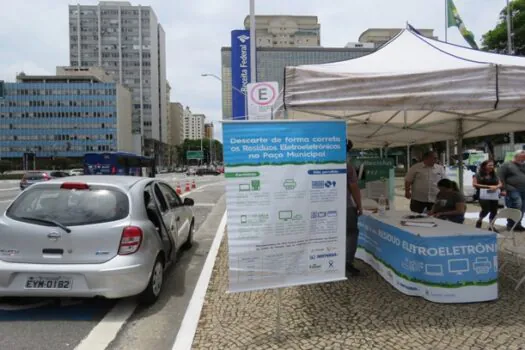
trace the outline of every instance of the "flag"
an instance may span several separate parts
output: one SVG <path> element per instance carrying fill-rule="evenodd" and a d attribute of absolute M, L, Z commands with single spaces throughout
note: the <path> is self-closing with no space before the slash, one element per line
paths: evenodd
<path fill-rule="evenodd" d="M 447 5 L 448 19 L 447 28 L 453 27 L 457 27 L 464 38 L 473 49 L 479 49 L 475 41 L 473 33 L 467 29 L 463 21 L 460 16 L 456 7 L 453 0 L 447 0 Z"/>

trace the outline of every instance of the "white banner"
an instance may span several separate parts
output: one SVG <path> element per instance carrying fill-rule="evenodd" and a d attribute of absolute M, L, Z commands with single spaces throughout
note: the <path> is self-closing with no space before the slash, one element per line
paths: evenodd
<path fill-rule="evenodd" d="M 248 95 L 248 110 L 249 120 L 269 120 L 273 119 L 273 110 L 272 110 L 279 93 L 278 86 L 278 82 L 259 82 L 257 83 L 251 83 L 247 85 Z"/>
<path fill-rule="evenodd" d="M 344 122 L 225 122 L 223 128 L 228 224 L 229 263 L 230 291 L 235 292 L 284 287 L 341 280 L 345 279 L 346 187 L 346 126 Z"/>

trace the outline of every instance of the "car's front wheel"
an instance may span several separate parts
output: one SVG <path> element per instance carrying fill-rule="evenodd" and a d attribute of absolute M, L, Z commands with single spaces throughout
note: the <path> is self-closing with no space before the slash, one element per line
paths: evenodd
<path fill-rule="evenodd" d="M 159 297 L 162 289 L 164 276 L 164 262 L 161 256 L 159 256 L 156 261 L 153 267 L 149 282 L 145 290 L 141 293 L 139 297 L 139 301 L 143 304 L 147 305 L 151 305 L 155 303 Z"/>

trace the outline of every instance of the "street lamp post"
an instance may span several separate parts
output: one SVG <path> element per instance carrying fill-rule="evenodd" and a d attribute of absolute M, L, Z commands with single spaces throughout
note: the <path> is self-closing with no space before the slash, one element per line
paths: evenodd
<path fill-rule="evenodd" d="M 237 88 L 232 85 L 232 89 L 242 94 L 245 98 L 245 116 L 247 120 L 248 118 L 248 98 L 247 93 L 244 92 Z M 206 73 L 201 74 L 202 77 L 212 77 L 222 82 L 224 81 L 218 76 L 214 74 Z"/>

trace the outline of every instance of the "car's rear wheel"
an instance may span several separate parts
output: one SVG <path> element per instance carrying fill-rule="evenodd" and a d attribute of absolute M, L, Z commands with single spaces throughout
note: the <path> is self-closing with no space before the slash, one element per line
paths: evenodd
<path fill-rule="evenodd" d="M 185 242 L 182 247 L 185 250 L 189 250 L 193 246 L 194 228 L 194 221 L 192 221 L 190 227 L 187 240 Z"/>
<path fill-rule="evenodd" d="M 149 282 L 145 290 L 141 293 L 139 297 L 139 301 L 143 304 L 147 305 L 151 305 L 155 303 L 159 297 L 162 289 L 164 276 L 164 260 L 160 255 L 156 260 L 156 261 L 153 267 Z"/>

